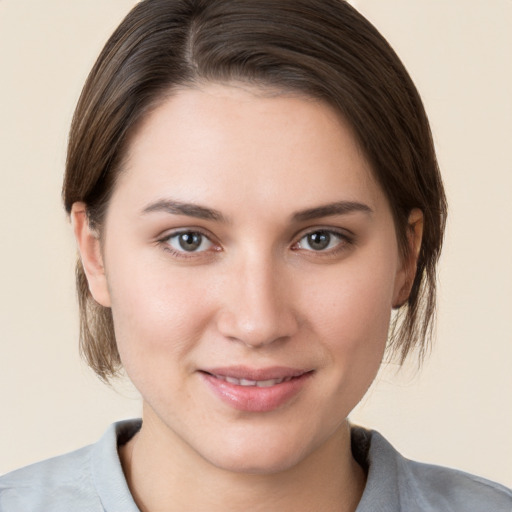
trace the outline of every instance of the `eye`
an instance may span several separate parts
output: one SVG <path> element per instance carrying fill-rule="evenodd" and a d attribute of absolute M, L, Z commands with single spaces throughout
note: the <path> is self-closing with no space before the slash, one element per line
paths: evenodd
<path fill-rule="evenodd" d="M 185 252 L 189 253 L 206 251 L 212 247 L 213 243 L 202 233 L 195 231 L 181 231 L 183 232 L 176 233 L 166 238 L 165 241 L 172 249 L 178 252 Z"/>
<path fill-rule="evenodd" d="M 347 237 L 333 231 L 325 230 L 317 230 L 307 234 L 300 239 L 296 246 L 297 248 L 319 252 L 325 252 L 334 249 L 343 244 L 348 242 Z"/>

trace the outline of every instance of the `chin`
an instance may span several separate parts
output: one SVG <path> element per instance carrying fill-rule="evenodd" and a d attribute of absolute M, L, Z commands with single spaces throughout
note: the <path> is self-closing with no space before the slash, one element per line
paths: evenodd
<path fill-rule="evenodd" d="M 291 454 L 261 453 L 260 449 L 257 453 L 235 454 L 229 457 L 223 456 L 217 457 L 209 461 L 218 468 L 232 473 L 243 474 L 264 475 L 280 473 L 291 469 L 300 463 L 301 457 L 296 453 Z"/>
<path fill-rule="evenodd" d="M 264 436 L 260 431 L 259 435 L 231 436 L 227 439 L 222 440 L 203 451 L 202 455 L 205 459 L 216 467 L 230 472 L 242 474 L 270 474 L 284 472 L 296 466 L 316 447 L 307 442 L 305 436 L 295 436 L 290 432 L 277 435 L 268 432 Z"/>

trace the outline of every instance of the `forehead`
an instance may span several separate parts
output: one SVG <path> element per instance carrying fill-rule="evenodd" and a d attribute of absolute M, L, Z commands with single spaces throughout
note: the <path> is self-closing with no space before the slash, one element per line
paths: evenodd
<path fill-rule="evenodd" d="M 124 167 L 116 191 L 130 193 L 131 199 L 139 203 L 152 200 L 158 195 L 210 204 L 221 209 L 243 205 L 256 207 L 267 204 L 305 208 L 324 202 L 343 200 L 361 200 L 376 203 L 382 200 L 382 192 L 373 178 L 370 166 L 359 147 L 350 127 L 333 108 L 318 100 L 295 94 L 277 94 L 273 91 L 245 86 L 241 84 L 221 85 L 210 84 L 197 88 L 190 88 L 174 91 L 147 116 L 131 139 Z"/>

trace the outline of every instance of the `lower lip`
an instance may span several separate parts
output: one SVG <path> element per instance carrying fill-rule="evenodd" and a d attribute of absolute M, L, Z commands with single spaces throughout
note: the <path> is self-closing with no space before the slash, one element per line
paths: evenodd
<path fill-rule="evenodd" d="M 201 373 L 202 377 L 217 396 L 223 401 L 235 409 L 242 411 L 253 412 L 269 412 L 283 406 L 299 393 L 303 389 L 313 372 L 309 372 L 288 381 L 268 387 L 244 386 L 233 384 L 206 373 Z"/>

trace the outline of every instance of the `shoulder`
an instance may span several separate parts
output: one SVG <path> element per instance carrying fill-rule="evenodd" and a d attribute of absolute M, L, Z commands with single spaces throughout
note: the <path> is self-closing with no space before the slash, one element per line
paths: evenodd
<path fill-rule="evenodd" d="M 122 422 L 111 426 L 100 440 L 96 443 L 73 452 L 33 464 L 0 477 L 0 511 L 5 512 L 45 512 L 49 511 L 56 512 L 91 512 L 109 510 L 104 502 L 116 499 L 126 503 L 126 510 L 135 510 L 124 477 L 117 453 L 117 439 L 128 427 L 137 428 L 137 422 Z"/>
<path fill-rule="evenodd" d="M 43 461 L 12 472 L 0 478 L 0 510 L 8 512 L 50 510 L 57 512 L 68 510 L 82 510 L 76 505 L 87 504 L 89 511 L 102 510 L 100 503 L 94 492 L 90 468 L 92 447 L 89 446 L 68 454 Z"/>
<path fill-rule="evenodd" d="M 356 428 L 353 431 L 353 443 L 357 446 L 366 446 L 366 462 L 368 469 L 368 480 L 360 507 L 357 511 L 364 512 L 368 510 L 399 510 L 465 512 L 512 512 L 512 490 L 491 481 L 460 471 L 443 467 L 411 461 L 400 455 L 390 443 L 377 432 Z M 377 501 L 380 506 L 376 509 L 372 508 Z"/>
<path fill-rule="evenodd" d="M 419 500 L 427 501 L 433 510 L 449 510 L 471 512 L 487 512 L 491 510 L 495 512 L 512 512 L 512 491 L 504 486 L 480 477 L 460 471 L 443 467 L 411 461 L 404 459 L 403 472 L 409 492 Z"/>

